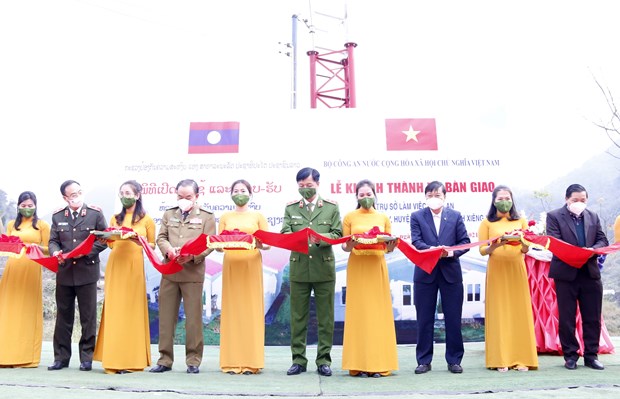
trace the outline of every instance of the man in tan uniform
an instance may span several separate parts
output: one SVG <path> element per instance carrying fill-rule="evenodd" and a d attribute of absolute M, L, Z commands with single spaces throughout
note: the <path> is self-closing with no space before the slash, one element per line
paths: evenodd
<path fill-rule="evenodd" d="M 186 325 L 186 355 L 187 373 L 194 374 L 199 373 L 204 348 L 202 314 L 202 299 L 205 268 L 205 258 L 212 250 L 207 250 L 196 256 L 179 256 L 179 250 L 187 242 L 203 234 L 212 235 L 216 234 L 215 218 L 212 213 L 199 207 L 196 201 L 199 195 L 199 188 L 194 180 L 187 179 L 179 182 L 176 188 L 178 206 L 168 209 L 163 215 L 157 241 L 157 245 L 167 260 L 177 257 L 177 262 L 183 266 L 183 270 L 171 275 L 162 275 L 159 291 L 159 346 L 160 358 L 150 372 L 160 373 L 170 371 L 174 360 L 173 343 L 181 301 L 183 299 Z"/>

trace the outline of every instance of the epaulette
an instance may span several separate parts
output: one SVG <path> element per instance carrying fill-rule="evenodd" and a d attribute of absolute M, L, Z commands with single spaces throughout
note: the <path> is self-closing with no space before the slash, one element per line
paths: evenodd
<path fill-rule="evenodd" d="M 100 212 L 102 212 L 102 209 L 100 207 L 93 205 L 88 204 L 87 207 L 91 209 L 96 210 Z"/>
<path fill-rule="evenodd" d="M 168 208 L 166 208 L 166 211 L 173 210 L 179 208 L 179 207 L 175 205 L 176 206 L 172 206 Z"/>
<path fill-rule="evenodd" d="M 299 204 L 300 200 L 295 200 L 293 201 L 292 201 L 286 204 L 286 206 L 289 206 L 295 204 Z M 303 199 L 301 200 L 302 202 L 303 200 Z"/>
<path fill-rule="evenodd" d="M 329 199 L 322 198 L 323 201 L 336 205 L 338 205 L 337 201 Z"/>
<path fill-rule="evenodd" d="M 66 209 L 66 206 L 59 208 L 53 211 L 52 213 L 55 214 L 60 212 Z"/>
<path fill-rule="evenodd" d="M 202 207 L 199 207 L 199 209 L 210 214 L 213 214 L 213 212 L 209 210 Z"/>

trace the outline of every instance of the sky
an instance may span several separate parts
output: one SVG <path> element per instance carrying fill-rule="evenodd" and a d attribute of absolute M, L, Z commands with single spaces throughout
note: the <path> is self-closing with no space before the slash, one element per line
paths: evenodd
<path fill-rule="evenodd" d="M 617 14 L 620 4 L 613 0 L 581 2 L 539 1 L 425 1 L 387 0 L 380 2 L 275 0 L 267 2 L 250 1 L 76 0 L 1 1 L 0 7 L 0 49 L 3 59 L 0 65 L 0 123 L 2 158 L 10 170 L 0 179 L 0 187 L 14 197 L 26 188 L 38 192 L 50 209 L 63 205 L 57 188 L 68 177 L 95 183 L 102 180 L 118 181 L 113 165 L 127 159 L 179 157 L 172 142 L 181 124 L 185 135 L 187 122 L 208 117 L 235 118 L 238 114 L 269 116 L 308 112 L 308 50 L 321 45 L 338 46 L 350 41 L 358 44 L 354 52 L 358 110 L 392 117 L 437 117 L 451 134 L 454 153 L 466 146 L 473 155 L 508 150 L 512 142 L 520 142 L 524 164 L 522 175 L 514 178 L 521 184 L 546 182 L 536 168 L 545 163 L 567 172 L 611 143 L 592 122 L 608 118 L 607 108 L 593 78 L 620 94 Z M 298 15 L 298 109 L 291 112 L 292 59 L 282 54 L 292 39 L 292 15 Z M 319 15 L 343 16 L 346 2 L 346 23 Z M 314 26 L 316 34 L 309 34 L 306 25 Z M 329 110 L 337 118 L 341 110 Z"/>

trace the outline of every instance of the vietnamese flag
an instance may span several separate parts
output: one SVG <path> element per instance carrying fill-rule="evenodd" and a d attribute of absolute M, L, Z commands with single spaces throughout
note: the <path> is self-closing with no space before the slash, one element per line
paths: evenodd
<path fill-rule="evenodd" d="M 216 153 L 239 153 L 239 136 L 240 122 L 191 122 L 190 125 L 188 153 L 191 154 Z"/>
<path fill-rule="evenodd" d="M 385 119 L 386 131 L 386 143 L 388 151 L 434 150 L 438 150 L 437 139 L 436 124 L 434 118 L 423 118 L 419 119 Z"/>

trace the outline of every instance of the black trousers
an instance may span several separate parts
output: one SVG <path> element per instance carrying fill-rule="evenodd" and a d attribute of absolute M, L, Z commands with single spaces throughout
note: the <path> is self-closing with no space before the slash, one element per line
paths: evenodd
<path fill-rule="evenodd" d="M 555 280 L 556 291 L 559 314 L 559 335 L 563 353 L 565 359 L 578 360 L 579 342 L 575 334 L 577 305 L 579 305 L 583 329 L 584 356 L 585 360 L 593 360 L 598 358 L 599 343 L 601 331 L 602 295 L 603 289 L 601 280 L 595 280 L 580 272 L 574 281 L 567 281 Z"/>
<path fill-rule="evenodd" d="M 56 284 L 56 298 L 57 310 L 56 321 L 53 340 L 54 356 L 55 360 L 68 363 L 71 357 L 71 344 L 75 311 L 75 302 L 77 298 L 81 329 L 81 336 L 79 342 L 80 362 L 92 361 L 96 337 L 97 307 L 97 282 L 80 286 L 65 286 Z"/>

